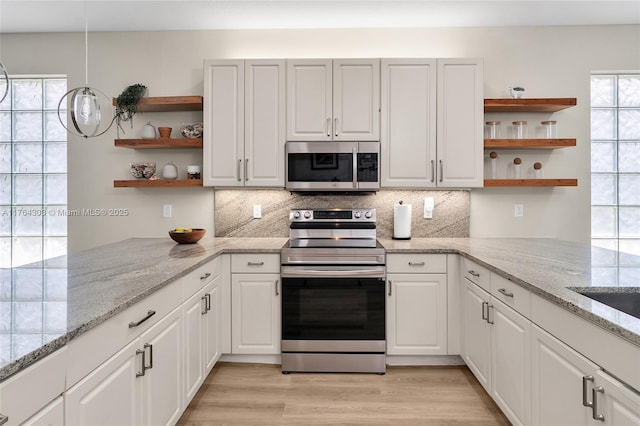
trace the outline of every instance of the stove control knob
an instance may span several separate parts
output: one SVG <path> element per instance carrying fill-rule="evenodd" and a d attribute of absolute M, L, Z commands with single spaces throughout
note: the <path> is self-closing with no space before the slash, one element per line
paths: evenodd
<path fill-rule="evenodd" d="M 365 217 L 368 219 L 372 217 L 372 215 L 371 211 L 367 211 L 365 214 Z"/>
<path fill-rule="evenodd" d="M 309 219 L 311 216 L 311 212 L 309 211 L 305 211 L 304 214 L 304 218 Z"/>
<path fill-rule="evenodd" d="M 361 212 L 359 211 L 357 211 L 354 213 L 354 217 L 357 219 L 359 219 L 361 216 Z"/>
<path fill-rule="evenodd" d="M 293 214 L 293 218 L 296 219 L 300 218 L 300 213 L 299 211 L 295 211 Z"/>

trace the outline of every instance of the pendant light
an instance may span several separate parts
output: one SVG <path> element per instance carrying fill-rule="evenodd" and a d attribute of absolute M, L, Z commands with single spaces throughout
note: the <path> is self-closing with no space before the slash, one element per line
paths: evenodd
<path fill-rule="evenodd" d="M 113 123 L 113 118 L 109 121 L 108 125 L 102 125 L 101 100 L 109 103 L 109 98 L 101 90 L 88 86 L 88 35 L 87 12 L 87 2 L 85 1 L 85 86 L 75 88 L 70 90 L 63 95 L 58 104 L 58 117 L 63 126 L 69 133 L 86 138 L 99 136 L 108 131 Z M 66 124 L 66 112 L 60 107 L 68 100 L 70 104 L 69 114 L 73 125 L 73 129 L 68 128 Z"/>
<path fill-rule="evenodd" d="M 0 77 L 2 80 L 0 83 L 0 103 L 2 103 L 6 97 L 9 91 L 9 80 L 7 71 L 3 63 L 1 61 L 0 63 Z"/>

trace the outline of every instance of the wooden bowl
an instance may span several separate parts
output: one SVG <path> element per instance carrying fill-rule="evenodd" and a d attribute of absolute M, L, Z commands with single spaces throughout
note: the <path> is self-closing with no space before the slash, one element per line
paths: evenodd
<path fill-rule="evenodd" d="M 169 230 L 169 236 L 175 241 L 180 244 L 190 244 L 195 243 L 201 239 L 205 235 L 206 231 L 205 229 L 196 228 L 192 228 L 191 232 L 177 232 L 174 230 Z"/>

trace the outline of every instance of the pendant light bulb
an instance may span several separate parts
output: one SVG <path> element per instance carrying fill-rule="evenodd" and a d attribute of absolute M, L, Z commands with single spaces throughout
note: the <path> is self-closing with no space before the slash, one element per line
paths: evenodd
<path fill-rule="evenodd" d="M 76 97 L 74 109 L 78 114 L 78 121 L 85 125 L 96 125 L 100 124 L 101 115 L 100 106 L 95 92 L 88 87 L 84 87 Z"/>

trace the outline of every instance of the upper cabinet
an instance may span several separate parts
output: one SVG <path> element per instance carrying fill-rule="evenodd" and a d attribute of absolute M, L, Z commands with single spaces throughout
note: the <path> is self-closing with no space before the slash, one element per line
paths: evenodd
<path fill-rule="evenodd" d="M 379 141 L 380 135 L 380 59 L 294 59 L 287 61 L 287 140 L 294 141 Z"/>
<path fill-rule="evenodd" d="M 285 60 L 265 60 L 206 60 L 204 70 L 204 122 L 205 134 L 203 151 L 204 173 L 204 185 L 223 187 L 284 187 L 285 101 Z"/>
<path fill-rule="evenodd" d="M 382 119 L 381 126 L 381 187 L 444 188 L 483 187 L 483 72 L 482 59 L 383 59 L 381 66 Z"/>

